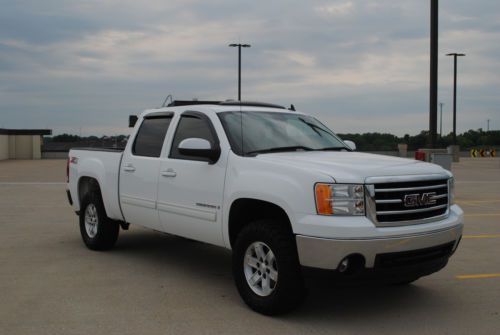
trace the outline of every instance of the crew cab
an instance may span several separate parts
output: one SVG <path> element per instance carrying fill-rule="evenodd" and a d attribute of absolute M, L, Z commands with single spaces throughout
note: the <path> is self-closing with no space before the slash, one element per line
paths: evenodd
<path fill-rule="evenodd" d="M 81 235 L 86 247 L 95 250 L 111 249 L 116 242 L 120 228 L 127 229 L 132 224 L 211 244 L 232 250 L 234 280 L 242 299 L 255 311 L 269 315 L 287 312 L 299 305 L 305 296 L 304 274 L 310 269 L 324 270 L 347 280 L 363 277 L 374 280 L 383 279 L 396 284 L 409 283 L 443 268 L 459 244 L 463 228 L 463 212 L 453 201 L 453 175 L 439 166 L 416 160 L 356 152 L 354 143 L 342 140 L 316 118 L 301 112 L 270 104 L 233 101 L 220 102 L 174 101 L 169 106 L 144 111 L 138 117 L 125 149 L 73 149 L 69 152 L 67 193 L 70 202 L 78 215 Z"/>

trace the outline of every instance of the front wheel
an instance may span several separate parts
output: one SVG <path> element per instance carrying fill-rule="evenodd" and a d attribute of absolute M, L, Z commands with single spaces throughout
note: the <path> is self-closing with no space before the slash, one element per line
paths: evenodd
<path fill-rule="evenodd" d="M 94 250 L 106 250 L 112 248 L 116 242 L 119 232 L 119 224 L 107 217 L 100 194 L 94 191 L 83 198 L 82 203 L 82 210 L 80 214 L 80 231 L 83 241 L 88 248 Z"/>
<path fill-rule="evenodd" d="M 295 242 L 293 235 L 285 226 L 271 220 L 260 220 L 250 224 L 242 229 L 237 238 L 233 252 L 233 274 L 235 283 L 242 298 L 249 307 L 258 312 L 267 315 L 273 315 L 285 313 L 292 310 L 302 302 L 305 295 L 305 290 L 298 260 Z"/>

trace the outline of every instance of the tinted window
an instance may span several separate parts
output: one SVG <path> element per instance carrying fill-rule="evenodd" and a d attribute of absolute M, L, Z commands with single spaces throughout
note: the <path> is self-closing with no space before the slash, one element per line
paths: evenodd
<path fill-rule="evenodd" d="M 231 144 L 233 152 L 244 155 L 248 153 L 263 151 L 282 148 L 295 148 L 309 150 L 346 149 L 346 147 L 341 140 L 336 137 L 333 132 L 313 117 L 296 113 L 256 112 L 247 111 L 249 112 L 223 112 L 218 114 Z"/>
<path fill-rule="evenodd" d="M 188 115 L 183 115 L 180 120 L 175 134 L 172 146 L 170 157 L 174 158 L 194 160 L 196 159 L 191 156 L 185 156 L 180 154 L 178 150 L 178 146 L 182 140 L 189 138 L 200 138 L 205 139 L 214 145 L 215 141 L 214 136 L 212 132 L 211 126 L 208 120 L 194 116 Z M 204 158 L 199 158 L 202 160 L 207 160 Z"/>
<path fill-rule="evenodd" d="M 171 121 L 171 117 L 164 117 L 160 118 L 154 118 L 144 119 L 141 125 L 135 140 L 132 150 L 133 154 L 138 156 L 159 157 L 168 127 Z"/>

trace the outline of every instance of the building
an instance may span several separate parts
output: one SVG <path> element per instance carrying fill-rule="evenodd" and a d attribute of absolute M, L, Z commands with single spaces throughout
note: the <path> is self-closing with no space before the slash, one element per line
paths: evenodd
<path fill-rule="evenodd" d="M 6 129 L 0 128 L 0 160 L 15 159 L 41 159 L 41 147 L 43 143 L 43 135 L 52 135 L 52 130 L 48 129 Z"/>

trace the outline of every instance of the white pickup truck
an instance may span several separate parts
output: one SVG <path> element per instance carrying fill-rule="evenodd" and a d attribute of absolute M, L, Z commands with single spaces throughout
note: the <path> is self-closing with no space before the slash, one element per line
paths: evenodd
<path fill-rule="evenodd" d="M 68 154 L 68 199 L 79 216 L 80 230 L 84 243 L 92 250 L 109 249 L 115 244 L 120 228 L 127 229 L 132 224 L 232 249 L 234 281 L 242 298 L 254 311 L 269 315 L 286 312 L 297 306 L 305 296 L 304 273 L 308 268 L 328 270 L 337 278 L 384 278 L 393 283 L 408 283 L 442 269 L 459 244 L 463 228 L 463 212 L 453 201 L 453 174 L 436 165 L 414 160 L 355 152 L 355 143 L 342 140 L 316 119 L 306 114 L 276 105 L 240 102 L 197 102 L 175 101 L 166 107 L 140 113 L 125 150 L 74 149 Z"/>

